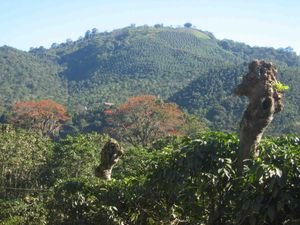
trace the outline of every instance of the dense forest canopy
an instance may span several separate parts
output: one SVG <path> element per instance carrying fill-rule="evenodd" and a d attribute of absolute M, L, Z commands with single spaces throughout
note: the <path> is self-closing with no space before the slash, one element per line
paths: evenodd
<path fill-rule="evenodd" d="M 82 37 L 75 41 L 69 39 L 64 43 L 59 44 L 55 43 L 48 50 L 42 47 L 34 48 L 27 52 L 4 46 L 0 48 L 0 100 L 2 117 L 3 121 L 12 103 L 17 101 L 32 100 L 52 99 L 67 107 L 73 116 L 73 121 L 68 123 L 77 129 L 89 130 L 96 126 L 92 121 L 98 120 L 96 115 L 105 110 L 104 102 L 111 102 L 117 105 L 123 103 L 130 97 L 138 95 L 155 95 L 177 104 L 184 110 L 201 117 L 214 129 L 232 131 L 237 128 L 237 122 L 246 101 L 237 98 L 232 94 L 232 90 L 246 70 L 246 62 L 256 58 L 271 61 L 278 66 L 280 80 L 291 88 L 285 95 L 285 110 L 281 115 L 277 116 L 270 130 L 272 134 L 293 133 L 299 133 L 299 109 L 300 101 L 299 97 L 300 69 L 300 58 L 291 48 L 279 49 L 260 47 L 251 47 L 245 44 L 228 40 L 218 40 L 209 32 L 199 30 L 186 25 L 181 28 L 164 27 L 161 23 L 154 26 L 131 26 L 109 32 L 99 33 L 97 29 L 88 30 Z"/>

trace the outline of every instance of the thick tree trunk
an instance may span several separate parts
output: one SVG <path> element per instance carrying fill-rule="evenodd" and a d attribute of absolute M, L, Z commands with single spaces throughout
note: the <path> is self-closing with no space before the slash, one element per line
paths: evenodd
<path fill-rule="evenodd" d="M 240 144 L 237 159 L 237 168 L 240 173 L 243 169 L 244 161 L 258 154 L 257 147 L 265 130 L 272 121 L 274 113 L 280 112 L 283 108 L 282 97 L 282 93 L 275 89 L 273 85 L 278 82 L 276 78 L 277 71 L 274 64 L 256 60 L 249 63 L 249 72 L 244 76 L 242 81 L 235 90 L 236 95 L 248 97 L 249 103 L 247 108 L 243 115 L 240 125 Z"/>
<path fill-rule="evenodd" d="M 101 152 L 101 162 L 99 166 L 95 169 L 95 175 L 98 177 L 106 180 L 110 180 L 112 175 L 112 170 L 115 165 L 119 160 L 122 155 L 124 154 L 123 149 L 116 140 L 112 139 L 110 139 L 104 146 Z"/>

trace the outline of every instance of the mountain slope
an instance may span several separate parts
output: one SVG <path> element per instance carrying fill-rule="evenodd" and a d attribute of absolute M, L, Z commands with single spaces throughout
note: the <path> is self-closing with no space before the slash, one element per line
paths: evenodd
<path fill-rule="evenodd" d="M 10 105 L 13 101 L 17 101 L 27 99 L 39 99 L 52 98 L 59 99 L 62 103 L 67 103 L 67 90 L 62 78 L 58 75 L 61 69 L 60 66 L 48 60 L 46 61 L 40 59 L 32 54 L 9 47 L 4 46 L 0 48 L 0 101 L 2 105 L 6 106 Z"/>
<path fill-rule="evenodd" d="M 245 44 L 226 40 L 218 40 L 210 33 L 190 28 L 152 27 L 148 26 L 136 27 L 132 26 L 110 32 L 99 33 L 90 31 L 76 41 L 70 41 L 60 44 L 53 44 L 50 49 L 38 48 L 25 52 L 6 47 L 0 48 L 0 89 L 2 104 L 6 107 L 14 101 L 27 99 L 44 98 L 52 98 L 68 106 L 72 113 L 84 108 L 100 110 L 104 102 L 121 103 L 131 96 L 141 94 L 154 94 L 176 102 L 185 109 L 206 118 L 212 126 L 219 129 L 230 130 L 236 129 L 238 119 L 241 115 L 246 100 L 232 96 L 232 90 L 246 70 L 247 63 L 254 58 L 264 59 L 275 62 L 279 69 L 280 80 L 291 87 L 286 96 L 286 107 L 283 113 L 275 119 L 274 133 L 299 131 L 300 118 L 297 114 L 300 105 L 299 92 L 300 79 L 299 81 L 300 59 L 291 49 L 280 49 L 252 47 Z"/>
<path fill-rule="evenodd" d="M 224 50 L 217 44 L 216 40 L 212 39 L 204 33 L 198 30 L 190 29 L 161 28 L 157 29 L 149 27 L 133 28 L 129 27 L 106 34 L 99 34 L 50 50 L 60 57 L 58 63 L 66 65 L 67 69 L 62 74 L 66 79 L 71 80 L 70 85 L 70 94 L 73 101 L 81 105 L 86 103 L 93 105 L 97 96 L 102 98 L 97 102 L 110 101 L 119 102 L 124 101 L 127 97 L 138 94 L 155 94 L 167 98 L 186 86 L 194 79 L 208 72 L 211 67 L 219 67 L 227 63 L 237 62 L 239 59 L 229 52 Z M 224 58 L 231 59 L 231 62 L 224 61 Z M 115 93 L 122 93 L 119 96 Z"/>

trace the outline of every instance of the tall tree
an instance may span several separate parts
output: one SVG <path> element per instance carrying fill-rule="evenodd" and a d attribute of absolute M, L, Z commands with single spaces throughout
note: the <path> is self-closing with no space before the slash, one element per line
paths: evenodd
<path fill-rule="evenodd" d="M 66 110 L 63 106 L 56 102 L 52 100 L 41 100 L 36 102 L 32 101 L 28 101 L 18 102 L 12 105 L 12 115 L 10 119 L 11 123 L 18 127 L 21 127 L 27 129 L 31 129 L 40 131 L 44 135 L 55 135 L 59 130 L 62 124 L 67 121 L 69 117 Z"/>
<path fill-rule="evenodd" d="M 115 112 L 111 115 L 110 120 L 113 126 L 111 133 L 121 140 L 126 141 L 136 146 L 139 145 L 146 146 L 154 140 L 164 136 L 178 134 L 179 127 L 184 124 L 184 114 L 175 103 L 165 103 L 162 99 L 149 95 L 143 95 L 134 97 L 128 99 L 128 101 L 118 107 Z"/>

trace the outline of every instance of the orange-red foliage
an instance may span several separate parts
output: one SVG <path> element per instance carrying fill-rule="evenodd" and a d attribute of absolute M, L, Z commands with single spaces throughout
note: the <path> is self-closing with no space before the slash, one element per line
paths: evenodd
<path fill-rule="evenodd" d="M 118 107 L 116 111 L 112 115 L 113 117 L 111 121 L 115 128 L 112 133 L 126 140 L 135 145 L 139 144 L 146 145 L 157 138 L 169 135 L 179 134 L 178 129 L 184 122 L 184 116 L 183 112 L 179 109 L 177 105 L 173 103 L 166 103 L 154 96 L 150 95 L 145 95 L 141 96 L 136 96 L 128 99 L 128 101 Z"/>
<path fill-rule="evenodd" d="M 113 114 L 113 110 L 107 109 L 106 109 L 102 112 L 104 112 L 104 115 L 108 116 Z"/>
<path fill-rule="evenodd" d="M 66 109 L 61 105 L 52 100 L 43 100 L 39 101 L 28 101 L 16 102 L 12 107 L 12 113 L 11 122 L 15 125 L 30 129 L 36 129 L 40 130 L 44 134 L 53 134 L 58 131 L 62 123 L 69 119 Z"/>

